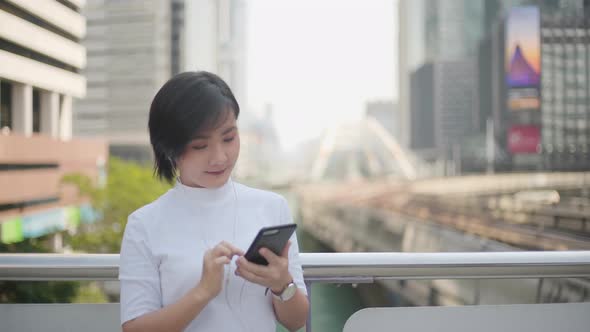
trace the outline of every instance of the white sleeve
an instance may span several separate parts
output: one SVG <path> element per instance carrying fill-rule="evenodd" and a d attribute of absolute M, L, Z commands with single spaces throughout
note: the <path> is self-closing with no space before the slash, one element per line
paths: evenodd
<path fill-rule="evenodd" d="M 125 230 L 121 247 L 120 258 L 119 278 L 120 282 L 120 302 L 121 324 L 140 316 L 161 309 L 162 305 L 159 273 L 157 260 L 153 257 L 146 234 L 145 225 L 136 212 L 130 215 Z"/>
<path fill-rule="evenodd" d="M 295 233 L 290 237 L 291 245 L 289 251 L 289 272 L 293 278 L 294 282 L 301 291 L 307 296 L 307 289 L 305 285 L 301 263 L 299 255 L 299 248 L 296 233 Z M 291 214 L 286 200 L 283 197 L 281 200 L 281 224 L 290 223 L 294 222 Z"/>

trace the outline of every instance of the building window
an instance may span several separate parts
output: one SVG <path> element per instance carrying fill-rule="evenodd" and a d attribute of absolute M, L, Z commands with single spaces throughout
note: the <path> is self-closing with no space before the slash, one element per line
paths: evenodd
<path fill-rule="evenodd" d="M 41 101 L 40 90 L 34 88 L 33 91 L 33 103 L 32 107 L 33 119 L 33 132 L 35 133 L 39 133 L 40 131 L 40 115 Z"/>
<path fill-rule="evenodd" d="M 0 131 L 6 127 L 10 129 L 12 128 L 12 85 L 7 82 L 0 82 Z"/>

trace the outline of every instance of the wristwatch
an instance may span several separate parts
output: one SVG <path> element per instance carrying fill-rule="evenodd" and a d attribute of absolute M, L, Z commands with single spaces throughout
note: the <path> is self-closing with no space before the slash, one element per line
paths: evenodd
<path fill-rule="evenodd" d="M 280 294 L 276 294 L 271 290 L 273 297 L 282 302 L 285 302 L 291 299 L 296 293 L 297 287 L 295 283 L 294 282 L 290 282 L 283 290 Z"/>

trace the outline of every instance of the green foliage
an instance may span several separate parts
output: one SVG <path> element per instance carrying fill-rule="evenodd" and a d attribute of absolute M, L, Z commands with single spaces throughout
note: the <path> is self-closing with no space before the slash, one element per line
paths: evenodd
<path fill-rule="evenodd" d="M 68 303 L 72 297 L 76 294 L 78 287 L 78 283 L 62 281 L 38 282 L 8 281 L 0 281 L 0 303 Z M 27 239 L 21 242 L 12 244 L 4 244 L 0 243 L 0 253 L 50 253 L 49 246 L 45 243 L 48 239 L 45 237 L 33 239 Z"/>
<path fill-rule="evenodd" d="M 151 202 L 170 189 L 170 184 L 159 181 L 153 175 L 153 171 L 149 166 L 145 166 L 112 157 L 109 161 L 107 184 L 102 188 L 95 188 L 89 178 L 82 175 L 74 174 L 66 176 L 63 181 L 77 185 L 81 193 L 91 197 L 93 207 L 100 212 L 101 217 L 95 224 L 83 225 L 78 233 L 65 240 L 71 245 L 74 250 L 93 253 L 119 253 L 123 233 L 129 214 L 142 206 Z"/>
<path fill-rule="evenodd" d="M 100 288 L 96 282 L 91 283 L 80 287 L 75 297 L 71 301 L 71 303 L 107 303 L 109 302 L 107 297 Z"/>
<path fill-rule="evenodd" d="M 64 234 L 64 241 L 72 247 L 75 251 L 97 253 L 118 253 L 128 215 L 140 207 L 151 202 L 161 195 L 170 188 L 169 184 L 161 182 L 153 177 L 152 168 L 114 158 L 110 158 L 109 163 L 107 184 L 102 188 L 97 188 L 88 177 L 78 174 L 69 174 L 63 178 L 62 182 L 76 185 L 82 194 L 90 197 L 92 206 L 99 211 L 100 219 L 93 224 L 81 225 L 77 233 L 73 235 Z M 55 281 L 45 282 L 0 281 L 0 303 L 94 303 L 107 302 L 107 298 L 96 284 L 82 285 L 78 282 Z M 51 253 L 51 246 L 47 244 L 49 237 L 42 237 L 11 244 L 0 244 L 0 253 Z"/>
<path fill-rule="evenodd" d="M 76 294 L 78 287 L 77 282 L 61 281 L 35 282 L 11 281 L 0 281 L 0 303 L 69 303 Z"/>

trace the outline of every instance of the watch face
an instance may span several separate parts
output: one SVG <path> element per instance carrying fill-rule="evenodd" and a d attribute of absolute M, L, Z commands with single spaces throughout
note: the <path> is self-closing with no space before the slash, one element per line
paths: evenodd
<path fill-rule="evenodd" d="M 295 294 L 297 289 L 297 287 L 294 283 L 290 283 L 287 287 L 283 292 L 280 297 L 281 297 L 282 301 L 287 301 L 292 298 Z"/>

